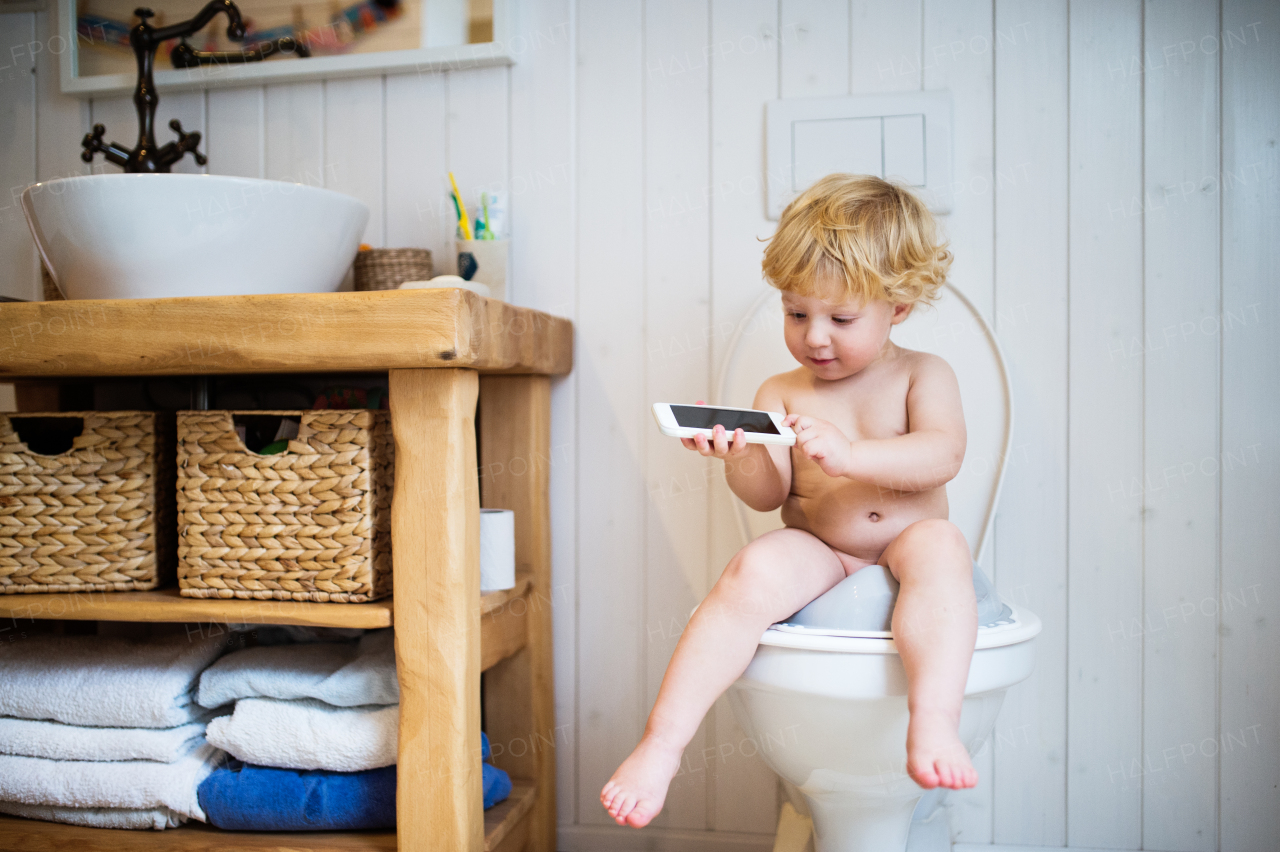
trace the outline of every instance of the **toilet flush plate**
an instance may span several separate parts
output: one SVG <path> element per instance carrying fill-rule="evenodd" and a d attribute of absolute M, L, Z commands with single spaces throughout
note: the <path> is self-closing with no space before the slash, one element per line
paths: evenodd
<path fill-rule="evenodd" d="M 936 214 L 950 212 L 952 188 L 951 97 L 945 90 L 884 94 L 774 100 L 766 104 L 767 216 L 776 221 L 787 204 L 817 179 L 835 172 L 869 174 L 903 183 L 919 194 Z"/>

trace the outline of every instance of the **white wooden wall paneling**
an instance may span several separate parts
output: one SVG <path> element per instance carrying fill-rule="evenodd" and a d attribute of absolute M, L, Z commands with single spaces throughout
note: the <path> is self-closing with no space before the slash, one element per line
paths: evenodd
<path fill-rule="evenodd" d="M 506 191 L 509 197 L 527 192 L 530 184 L 523 180 L 514 183 L 509 177 L 509 69 L 505 66 L 450 71 L 448 75 L 448 168 L 452 170 L 472 221 L 482 214 L 481 191 Z M 450 244 L 447 256 L 442 258 L 441 272 L 456 272 L 456 248 Z M 451 244 L 455 236 L 456 218 L 447 218 L 446 233 Z M 445 201 L 451 204 L 446 193 Z"/>
<path fill-rule="evenodd" d="M 708 76 L 704 49 L 709 43 L 707 0 L 647 0 L 644 5 L 643 37 L 645 354 L 643 395 L 646 401 L 707 399 L 710 391 L 708 349 L 695 343 L 709 324 L 709 212 L 704 190 L 709 184 Z M 645 707 L 652 706 L 681 631 L 673 629 L 706 594 L 707 496 L 705 471 L 712 463 L 656 430 L 649 412 L 642 410 L 640 427 L 645 445 L 647 502 L 644 625 Z M 673 781 L 655 827 L 707 829 L 709 779 L 720 763 L 720 746 L 710 712 L 685 750 L 683 766 Z"/>
<path fill-rule="evenodd" d="M 578 318 L 575 369 L 578 375 L 578 468 L 579 656 L 577 820 L 579 825 L 614 825 L 599 801 L 599 790 L 641 737 L 649 708 L 643 686 L 646 666 L 644 597 L 646 492 L 644 435 L 652 426 L 644 393 L 644 232 L 642 7 L 639 0 L 603 4 L 584 3 L 577 9 L 577 210 Z"/>
<path fill-rule="evenodd" d="M 770 0 L 713 0 L 710 12 L 710 177 L 709 181 L 711 290 L 708 328 L 700 330 L 691 344 L 709 352 L 712 383 L 724 359 L 731 334 L 762 289 L 761 261 L 765 244 L 758 240 L 772 234 L 776 224 L 765 218 L 763 121 L 765 101 L 778 97 L 778 1 Z M 758 747 L 741 729 L 726 698 L 719 699 L 712 711 L 716 742 L 734 746 L 722 760 L 718 755 L 710 779 L 713 784 L 711 825 L 717 832 L 773 833 L 779 807 L 777 778 L 757 754 Z M 706 479 L 692 482 L 706 489 L 710 501 L 705 585 L 709 590 L 734 554 L 743 546 L 732 512 L 733 497 L 725 482 L 723 462 L 700 470 L 690 463 L 686 475 L 706 474 Z M 687 618 L 687 610 L 676 621 L 681 628 Z"/>
<path fill-rule="evenodd" d="M 324 120 L 325 112 L 324 83 L 307 82 L 266 86 L 264 123 L 265 137 L 265 178 L 289 181 L 320 187 L 325 187 L 326 171 Z"/>
<path fill-rule="evenodd" d="M 264 137 L 265 87 L 256 87 L 209 90 L 208 95 L 208 129 L 200 148 L 208 155 L 208 173 L 213 174 L 229 175 L 251 178 L 262 178 L 265 173 L 265 141 Z"/>
<path fill-rule="evenodd" d="M 1199 332 L 1203 321 L 1216 322 L 1220 314 L 1219 259 L 1218 127 L 1209 117 L 1218 116 L 1218 55 L 1198 48 L 1202 36 L 1216 41 L 1219 27 L 1217 3 L 1187 0 L 1146 4 L 1144 50 L 1146 64 L 1144 157 L 1145 301 L 1145 514 L 1144 609 L 1154 623 L 1144 639 L 1143 714 L 1143 847 L 1164 850 L 1212 850 L 1216 848 L 1217 757 L 1184 753 L 1183 746 L 1217 736 L 1217 615 L 1182 617 L 1182 605 L 1216 600 L 1218 593 L 1218 463 L 1222 449 L 1219 432 L 1219 335 Z"/>
<path fill-rule="evenodd" d="M 993 0 L 924 0 L 923 33 L 920 61 L 924 90 L 944 89 L 952 92 L 953 206 L 943 223 L 957 257 L 951 268 L 951 279 L 967 295 L 990 322 L 994 323 L 993 302 L 994 298 L 993 211 L 994 199 L 993 144 Z"/>
<path fill-rule="evenodd" d="M 939 220 L 955 255 L 949 278 L 974 302 L 990 322 L 994 322 L 993 142 L 992 0 L 924 0 L 922 45 L 917 55 L 900 60 L 897 75 L 911 74 L 910 60 L 919 66 L 924 90 L 948 89 L 952 97 L 953 135 L 953 203 L 951 213 Z M 977 788 L 948 795 L 953 835 L 958 842 L 992 842 L 992 809 L 995 787 L 993 747 L 986 748 L 975 765 L 980 774 Z M 1007 597 L 1014 591 L 1003 585 L 998 571 L 989 563 L 985 569 Z M 991 550 L 998 560 L 999 539 Z M 1001 716 L 1002 725 L 1010 717 Z"/>
<path fill-rule="evenodd" d="M 1067 841 L 1074 846 L 1140 848 L 1142 778 L 1130 770 L 1142 751 L 1142 497 L 1131 485 L 1142 480 L 1143 367 L 1142 214 L 1133 204 L 1142 194 L 1142 76 L 1129 73 L 1130 58 L 1141 55 L 1141 0 L 1075 0 L 1070 7 L 1070 319 L 1068 403 L 1069 441 L 1067 627 Z"/>
<path fill-rule="evenodd" d="M 1276 654 L 1280 644 L 1280 609 L 1277 605 L 1276 554 L 1280 552 L 1280 498 L 1277 491 L 1280 475 L 1280 366 L 1276 361 L 1277 321 L 1280 315 L 1280 151 L 1280 109 L 1277 97 L 1280 57 L 1275 41 L 1280 32 L 1280 5 L 1265 1 L 1226 0 L 1222 13 L 1222 158 L 1221 203 L 1223 207 L 1222 283 L 1222 440 L 1222 573 L 1217 606 L 1221 623 L 1220 714 L 1217 742 L 1196 742 L 1198 752 L 1220 751 L 1219 848 L 1226 852 L 1261 852 L 1274 848 L 1280 833 L 1280 799 L 1275 780 L 1280 777 L 1280 740 L 1277 735 L 1280 682 Z"/>
<path fill-rule="evenodd" d="M 449 257 L 450 236 L 456 221 L 448 193 L 448 134 L 447 73 L 406 73 L 386 76 L 386 165 L 387 247 L 400 248 L 411 247 L 431 249 L 434 275 L 453 270 L 457 263 Z"/>
<path fill-rule="evenodd" d="M 779 36 L 781 46 L 779 78 L 782 98 L 848 94 L 850 73 L 849 8 L 847 0 L 781 0 Z"/>
<path fill-rule="evenodd" d="M 362 241 L 375 246 L 385 246 L 384 106 L 384 80 L 381 76 L 326 81 L 323 85 L 324 97 L 324 115 L 325 187 L 355 197 L 369 206 L 370 214 Z"/>
<path fill-rule="evenodd" d="M 527 47 L 511 70 L 511 171 L 531 183 L 530 191 L 513 196 L 511 214 L 512 241 L 508 283 L 508 300 L 577 321 L 575 174 L 573 170 L 575 69 L 573 0 L 549 0 L 543 3 L 518 5 L 517 31 L 525 36 Z M 577 374 L 552 381 L 551 402 L 552 442 L 550 468 L 552 559 L 552 589 L 548 590 L 553 613 L 555 666 L 557 791 L 558 825 L 566 828 L 576 823 L 576 734 L 574 726 L 577 703 L 576 528 L 577 484 Z"/>
<path fill-rule="evenodd" d="M 910 0 L 906 2 L 886 3 L 873 0 L 852 0 L 850 11 L 850 94 L 914 91 L 921 89 L 922 77 L 920 56 L 923 27 L 923 0 Z"/>
<path fill-rule="evenodd" d="M 35 15 L 29 12 L 0 14 L 0 109 L 0 150 L 5 153 L 0 159 L 0 184 L 5 194 L 0 200 L 0 272 L 4 277 L 4 295 L 26 299 L 38 292 L 34 278 L 36 267 L 35 252 L 19 200 L 20 191 L 36 179 L 36 98 L 35 53 L 27 47 L 36 40 Z"/>
<path fill-rule="evenodd" d="M 64 48 L 58 34 L 56 9 L 51 8 L 35 15 L 36 39 L 40 46 L 36 54 L 36 87 L 37 97 L 36 120 L 36 150 L 37 176 L 41 181 L 90 173 L 89 166 L 80 159 L 82 137 L 91 130 L 89 104 L 86 100 L 61 93 L 59 75 L 60 56 Z"/>
<path fill-rule="evenodd" d="M 1028 680 L 1008 691 L 997 729 L 1016 733 L 995 739 L 994 841 L 1061 845 L 1065 843 L 1065 733 L 1067 402 L 1067 7 L 1065 0 L 1021 2 L 1000 1 L 995 9 L 995 327 L 1010 363 L 1015 408 L 1013 444 L 1015 449 L 1002 494 L 997 542 L 999 583 L 1012 600 L 1022 595 L 1045 627 L 1037 640 L 1036 668 Z"/>
<path fill-rule="evenodd" d="M 89 102 L 60 92 L 59 63 L 64 43 L 58 40 L 56 8 L 49 8 L 44 12 L 35 14 L 36 40 L 39 44 L 36 54 L 36 101 L 35 105 L 36 145 L 36 178 L 41 181 L 88 174 L 90 167 L 80 159 L 82 137 L 91 130 Z M 43 294 L 38 257 L 33 257 L 32 292 L 20 297 L 42 299 Z"/>

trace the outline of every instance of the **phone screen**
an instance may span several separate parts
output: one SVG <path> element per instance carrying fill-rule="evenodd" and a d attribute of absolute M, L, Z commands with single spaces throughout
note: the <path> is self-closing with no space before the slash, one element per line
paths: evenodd
<path fill-rule="evenodd" d="M 679 426 L 686 428 L 711 428 L 718 423 L 731 433 L 739 427 L 746 432 L 780 435 L 780 433 L 767 413 L 763 412 L 726 409 L 703 406 L 672 405 L 670 407 Z"/>

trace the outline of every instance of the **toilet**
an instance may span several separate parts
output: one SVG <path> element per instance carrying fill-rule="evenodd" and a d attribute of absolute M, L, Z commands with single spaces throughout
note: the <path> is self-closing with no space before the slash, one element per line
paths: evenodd
<path fill-rule="evenodd" d="M 795 614 L 765 631 L 751 663 L 727 693 L 734 713 L 745 732 L 757 742 L 771 744 L 759 754 L 781 778 L 789 801 L 784 807 L 774 852 L 944 852 L 951 848 L 944 790 L 925 791 L 906 774 L 907 680 L 889 628 L 898 586 L 886 568 L 868 565 Z M 979 605 L 979 626 L 961 713 L 960 737 L 972 755 L 992 733 L 1006 690 L 1031 675 L 1040 621 L 1032 612 L 1001 599 L 982 568 L 1012 435 L 1012 404 L 1006 366 L 992 331 L 964 294 L 947 283 L 934 306 L 919 308 L 891 333 L 898 345 L 939 354 L 951 364 L 959 381 L 969 438 L 961 472 L 947 485 L 951 520 L 964 532 L 975 559 L 974 583 Z M 764 378 L 797 367 L 783 343 L 780 293 L 771 288 L 756 301 L 731 340 L 718 380 L 715 404 L 748 408 Z M 753 512 L 731 495 L 743 543 L 782 525 L 778 512 Z"/>

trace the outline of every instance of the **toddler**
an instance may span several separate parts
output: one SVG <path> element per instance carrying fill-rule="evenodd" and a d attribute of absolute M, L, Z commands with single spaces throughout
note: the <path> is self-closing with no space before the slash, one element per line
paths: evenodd
<path fill-rule="evenodd" d="M 685 447 L 725 461 L 727 484 L 751 508 L 764 512 L 780 507 L 785 527 L 755 539 L 733 558 L 690 620 L 678 642 L 641 740 L 603 788 L 600 800 L 616 822 L 642 828 L 659 813 L 684 749 L 712 704 L 745 670 L 765 629 L 791 614 L 866 565 L 885 565 L 901 585 L 890 627 L 908 680 L 907 772 L 922 787 L 972 788 L 978 776 L 957 733 L 963 693 L 976 636 L 977 620 L 970 550 L 960 530 L 949 521 L 945 485 L 960 469 L 967 441 L 957 381 L 949 365 L 939 357 L 898 347 L 890 339 L 890 328 L 906 319 L 915 305 L 935 298 L 952 261 L 925 206 L 907 190 L 875 177 L 833 173 L 817 182 L 788 205 L 764 255 L 763 274 L 782 293 L 785 343 L 801 367 L 765 380 L 754 398 L 755 409 L 784 412 L 798 439 L 794 447 L 745 443 L 742 430 L 683 440 Z"/>

